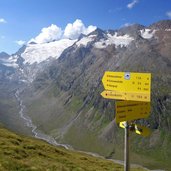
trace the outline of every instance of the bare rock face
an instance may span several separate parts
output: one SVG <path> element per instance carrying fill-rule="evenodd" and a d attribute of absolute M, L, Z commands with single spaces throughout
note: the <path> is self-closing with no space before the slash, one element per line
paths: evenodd
<path fill-rule="evenodd" d="M 169 20 L 163 20 L 161 21 L 160 21 L 149 26 L 149 28 L 159 30 L 157 29 L 161 30 L 170 29 L 171 27 L 171 21 Z"/>

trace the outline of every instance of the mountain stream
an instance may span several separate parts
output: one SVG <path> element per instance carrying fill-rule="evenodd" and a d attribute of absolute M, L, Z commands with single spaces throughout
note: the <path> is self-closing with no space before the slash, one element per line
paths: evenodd
<path fill-rule="evenodd" d="M 28 116 L 24 113 L 25 105 L 24 106 L 23 102 L 20 97 L 20 92 L 18 89 L 15 94 L 15 96 L 19 104 L 20 109 L 19 113 L 20 117 L 24 120 L 28 128 L 29 127 L 30 127 L 32 131 L 34 137 L 45 141 L 49 143 L 50 144 L 57 146 L 61 146 L 67 149 L 72 148 L 68 145 L 62 144 L 57 143 L 55 139 L 52 137 L 43 133 L 39 130 L 38 131 L 37 126 L 34 125 L 30 117 Z"/>

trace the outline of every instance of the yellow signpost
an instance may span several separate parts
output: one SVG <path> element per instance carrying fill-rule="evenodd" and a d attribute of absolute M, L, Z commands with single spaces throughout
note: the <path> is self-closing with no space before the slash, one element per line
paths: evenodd
<path fill-rule="evenodd" d="M 130 126 L 130 130 L 135 132 L 135 133 L 145 137 L 149 136 L 151 134 L 151 130 L 148 128 L 144 126 L 142 126 L 138 124 L 133 124 L 131 125 Z M 120 122 L 119 126 L 122 128 L 125 128 L 125 122 Z"/>
<path fill-rule="evenodd" d="M 120 121 L 120 127 L 124 128 L 125 130 L 125 140 L 124 161 L 125 159 L 124 166 L 124 171 L 129 171 L 130 166 L 129 161 L 129 130 L 134 131 L 134 132 L 143 136 L 148 136 L 150 133 L 150 129 L 140 125 L 134 124 L 130 124 L 129 121 L 148 117 L 150 113 L 150 109 L 151 93 L 151 74 L 149 73 L 144 73 L 122 72 L 114 72 L 106 71 L 102 79 L 102 82 L 104 86 L 105 90 L 101 93 L 102 97 L 109 99 L 123 100 L 125 101 L 122 101 L 116 102 L 116 122 L 119 123 Z M 124 121 L 126 122 L 121 122 Z"/>
<path fill-rule="evenodd" d="M 105 90 L 101 93 L 102 97 L 109 99 L 112 99 L 125 100 L 125 94 L 123 92 L 111 91 Z"/>
<path fill-rule="evenodd" d="M 102 79 L 102 82 L 104 86 L 105 90 L 112 91 L 115 93 L 121 94 L 120 95 L 120 99 L 123 100 L 143 101 L 145 101 L 150 102 L 151 81 L 151 74 L 149 73 L 142 73 L 118 72 L 114 72 L 106 71 Z M 112 99 L 111 96 L 106 97 L 105 95 L 105 98 L 109 98 L 108 97 Z M 114 97 L 113 95 L 113 99 L 115 99 Z"/>
<path fill-rule="evenodd" d="M 111 99 L 122 100 L 126 100 L 139 101 L 150 102 L 150 94 L 140 93 L 121 92 L 115 91 L 105 90 L 101 93 L 102 97 L 103 97 L 107 99 Z"/>
<path fill-rule="evenodd" d="M 116 101 L 115 105 L 116 113 L 116 123 L 118 123 L 124 121 L 129 121 L 138 119 L 147 118 L 150 114 L 150 103 L 148 102 L 144 102 L 128 101 Z"/>

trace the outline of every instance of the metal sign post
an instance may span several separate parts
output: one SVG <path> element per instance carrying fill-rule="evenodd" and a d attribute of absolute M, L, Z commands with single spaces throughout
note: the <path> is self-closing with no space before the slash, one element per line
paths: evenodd
<path fill-rule="evenodd" d="M 125 146 L 124 151 L 125 149 L 124 154 L 124 171 L 129 171 L 130 169 L 129 154 L 129 126 L 128 122 L 125 122 Z"/>

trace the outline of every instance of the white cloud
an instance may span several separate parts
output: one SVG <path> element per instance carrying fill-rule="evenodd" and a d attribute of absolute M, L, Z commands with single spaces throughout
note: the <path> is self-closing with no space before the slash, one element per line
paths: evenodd
<path fill-rule="evenodd" d="M 67 24 L 67 25 L 64 31 L 64 35 L 63 36 L 64 38 L 77 39 L 81 33 L 86 34 L 86 35 L 95 30 L 96 28 L 96 26 L 93 26 L 91 25 L 86 28 L 84 24 L 81 20 L 77 19 L 72 25 L 71 23 Z"/>
<path fill-rule="evenodd" d="M 165 14 L 171 19 L 171 11 L 169 11 Z"/>
<path fill-rule="evenodd" d="M 52 25 L 46 28 L 44 28 L 42 29 L 40 34 L 36 37 L 35 38 L 30 40 L 30 41 L 28 42 L 33 41 L 40 44 L 43 43 L 50 42 L 52 41 L 61 39 L 62 33 L 61 27 L 60 29 L 58 26 L 57 26 L 53 24 Z"/>
<path fill-rule="evenodd" d="M 16 43 L 20 46 L 21 46 L 26 42 L 22 40 L 19 40 L 14 42 Z"/>
<path fill-rule="evenodd" d="M 40 34 L 36 37 L 31 39 L 29 42 L 34 42 L 39 44 L 49 42 L 56 40 L 65 39 L 77 39 L 81 33 L 85 34 L 86 35 L 95 30 L 96 28 L 96 26 L 93 26 L 91 25 L 87 27 L 85 27 L 84 23 L 80 20 L 78 19 L 73 22 L 75 23 L 68 23 L 63 31 L 60 27 L 59 27 L 53 24 L 51 26 L 42 29 Z"/>
<path fill-rule="evenodd" d="M 127 4 L 127 8 L 131 9 L 140 1 L 138 0 L 133 0 L 131 3 Z"/>
<path fill-rule="evenodd" d="M 7 23 L 7 22 L 4 18 L 0 18 L 0 23 Z"/>
<path fill-rule="evenodd" d="M 85 29 L 83 33 L 83 34 L 87 35 L 93 31 L 96 30 L 97 27 L 92 25 L 91 25 L 86 28 Z"/>

